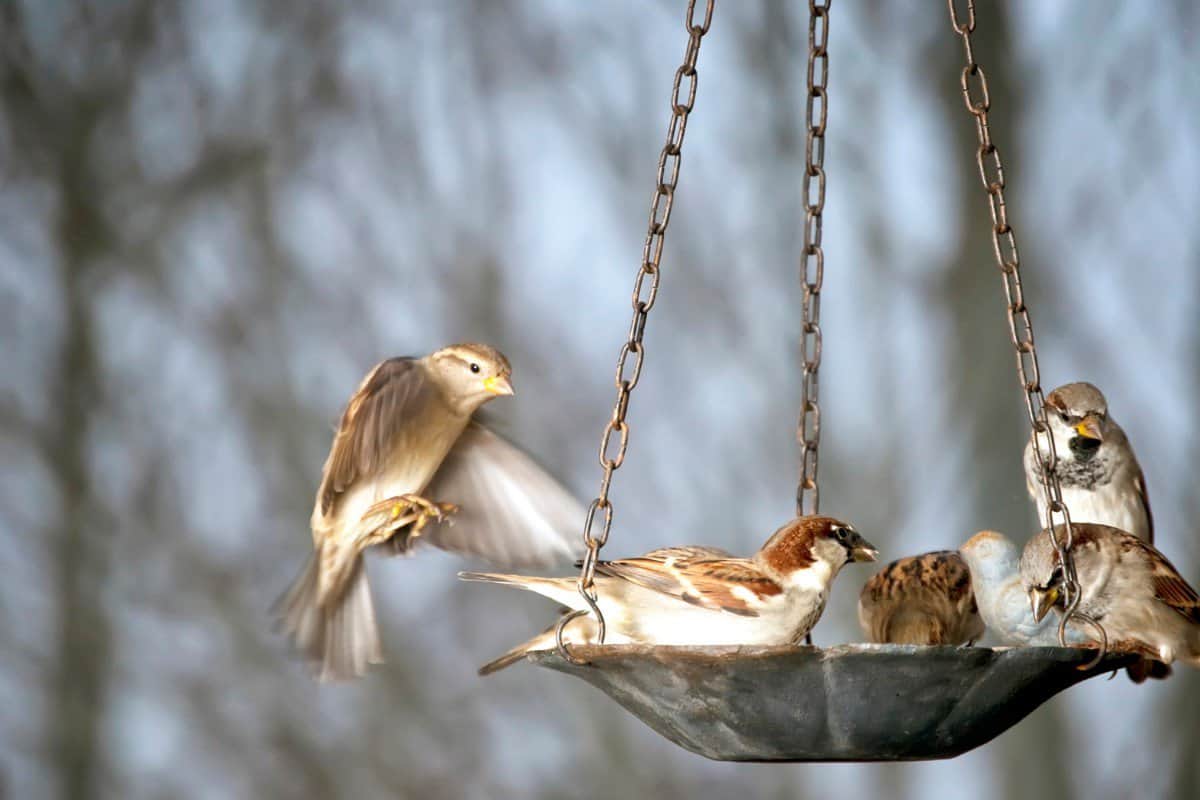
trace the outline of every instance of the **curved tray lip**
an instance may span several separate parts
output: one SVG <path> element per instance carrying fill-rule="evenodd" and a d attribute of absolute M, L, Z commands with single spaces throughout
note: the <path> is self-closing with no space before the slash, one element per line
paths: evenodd
<path fill-rule="evenodd" d="M 1024 653 L 1031 657 L 1041 656 L 1048 661 L 1085 664 L 1096 656 L 1098 648 L 1086 647 L 1036 646 L 1023 645 L 988 647 L 973 646 L 858 643 L 844 643 L 825 647 L 809 645 L 702 645 L 594 644 L 572 645 L 569 652 L 597 667 L 613 659 L 645 658 L 659 660 L 666 657 L 683 661 L 726 661 L 734 659 L 778 658 L 791 656 L 810 655 L 825 659 L 876 654 L 892 656 L 903 654 L 918 656 L 936 654 L 944 656 L 957 653 L 977 659 L 982 652 L 1004 657 L 1016 653 Z M 527 652 L 526 659 L 533 663 L 558 669 L 590 666 L 573 664 L 552 648 Z M 1121 668 L 1135 659 L 1136 654 L 1110 650 L 1101 663 L 1088 672 L 1106 672 Z"/>

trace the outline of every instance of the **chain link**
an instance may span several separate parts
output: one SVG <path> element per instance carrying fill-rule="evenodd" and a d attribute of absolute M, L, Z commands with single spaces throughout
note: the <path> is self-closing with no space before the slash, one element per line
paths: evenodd
<path fill-rule="evenodd" d="M 817 514 L 819 509 L 818 454 L 820 435 L 820 416 L 818 375 L 822 351 L 822 331 L 820 325 L 820 295 L 823 283 L 824 259 L 822 244 L 822 225 L 826 191 L 826 178 L 824 166 L 827 107 L 829 1 L 810 0 L 807 78 L 805 169 L 802 188 L 805 217 L 804 221 L 802 262 L 800 270 L 802 289 L 802 336 L 801 340 L 802 374 L 800 413 L 796 435 L 801 448 L 799 480 L 796 493 L 797 515 Z"/>
<path fill-rule="evenodd" d="M 703 36 L 710 30 L 715 0 L 706 0 L 702 21 L 696 22 L 696 0 L 688 0 L 684 24 L 689 36 L 683 61 L 675 73 L 671 98 L 671 115 L 664 144 L 658 160 L 657 179 L 650 205 L 648 228 L 632 296 L 633 315 L 626 342 L 622 345 L 617 361 L 615 379 L 617 394 L 612 414 L 603 431 L 599 451 L 599 461 L 603 471 L 598 494 L 591 502 L 584 522 L 583 539 L 586 549 L 577 585 L 579 593 L 596 619 L 598 644 L 605 642 L 606 624 L 598 604 L 594 576 L 600 550 L 608 540 L 612 525 L 613 505 L 608 496 L 613 476 L 623 463 L 628 447 L 629 425 L 625 420 L 632 392 L 640 379 L 644 357 L 643 338 L 648 315 L 656 300 L 660 278 L 660 264 L 680 171 L 682 147 L 688 119 L 696 99 L 698 80 L 696 65 Z M 563 616 L 556 629 L 556 643 L 561 656 L 575 664 L 585 663 L 570 653 L 564 638 L 565 627 L 572 621 L 587 614 L 589 610 L 579 609 Z M 602 515 L 599 533 L 593 535 L 597 514 Z"/>
<path fill-rule="evenodd" d="M 991 137 L 989 118 L 991 100 L 986 76 L 982 67 L 975 59 L 971 37 L 976 28 L 975 1 L 967 0 L 966 19 L 962 20 L 955 0 L 947 0 L 953 29 L 963 42 L 966 62 L 960 74 L 961 93 L 967 110 L 974 118 L 979 145 L 976 151 L 976 161 L 981 182 L 987 194 L 991 218 L 993 252 L 1003 280 L 1010 338 L 1015 350 L 1018 374 L 1023 391 L 1028 420 L 1034 433 L 1034 452 L 1039 469 L 1040 483 L 1048 499 L 1045 523 L 1063 570 L 1065 611 L 1059 625 L 1059 643 L 1066 647 L 1066 625 L 1073 615 L 1098 631 L 1101 644 L 1100 655 L 1087 668 L 1099 663 L 1107 649 L 1107 634 L 1098 622 L 1079 611 L 1080 587 L 1072 553 L 1073 531 L 1069 512 L 1063 500 L 1057 469 L 1057 456 L 1048 424 L 1031 319 L 1022 289 L 1019 254 L 1013 228 L 1008 218 L 1005 194 L 1006 182 L 999 152 Z M 1060 540 L 1058 529 L 1060 524 L 1064 532 Z"/>

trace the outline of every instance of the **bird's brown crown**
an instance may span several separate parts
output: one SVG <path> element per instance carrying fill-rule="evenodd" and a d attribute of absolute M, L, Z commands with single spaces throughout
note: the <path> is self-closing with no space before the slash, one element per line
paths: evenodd
<path fill-rule="evenodd" d="M 780 575 L 786 575 L 811 566 L 821 559 L 830 559 L 829 552 L 836 552 L 844 555 L 844 559 L 836 561 L 837 567 L 851 560 L 874 560 L 876 549 L 864 539 L 848 524 L 832 517 L 807 516 L 794 519 L 777 530 L 762 547 L 757 557 L 767 567 Z"/>

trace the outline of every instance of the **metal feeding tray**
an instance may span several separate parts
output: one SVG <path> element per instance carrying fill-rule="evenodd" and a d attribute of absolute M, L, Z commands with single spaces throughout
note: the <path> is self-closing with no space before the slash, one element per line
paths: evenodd
<path fill-rule="evenodd" d="M 591 663 L 579 667 L 552 650 L 530 653 L 533 663 L 585 679 L 662 735 L 685 749 L 718 761 L 890 761 L 952 758 L 988 742 L 1065 688 L 1132 663 L 1134 656 L 1110 653 L 1096 668 L 1081 670 L 1095 655 L 1095 651 L 1053 647 L 997 648 L 856 644 L 831 647 L 703 647 L 623 645 L 574 646 L 571 653 Z"/>

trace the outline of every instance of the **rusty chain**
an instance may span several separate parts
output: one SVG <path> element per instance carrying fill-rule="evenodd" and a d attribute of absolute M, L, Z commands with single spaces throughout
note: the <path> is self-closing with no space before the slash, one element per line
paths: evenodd
<path fill-rule="evenodd" d="M 820 435 L 820 418 L 818 374 L 822 350 L 822 333 L 820 325 L 820 295 L 823 283 L 824 259 L 822 244 L 822 226 L 826 189 L 824 165 L 827 114 L 828 44 L 829 8 L 832 0 L 810 0 L 807 79 L 805 170 L 802 187 L 805 216 L 803 234 L 804 247 L 800 272 L 802 285 L 802 328 L 801 351 L 803 362 L 800 413 L 796 435 L 801 448 L 799 480 L 796 493 L 796 512 L 798 516 L 819 513 L 818 454 Z"/>
<path fill-rule="evenodd" d="M 604 643 L 606 628 L 594 586 L 594 575 L 600 550 L 608 540 L 612 525 L 613 505 L 608 496 L 614 472 L 622 465 L 627 451 L 629 428 L 626 418 L 631 395 L 640 378 L 644 358 L 643 339 L 645 326 L 657 296 L 660 278 L 660 264 L 680 171 L 682 146 L 689 114 L 695 105 L 698 81 L 696 66 L 702 39 L 710 28 L 715 0 L 706 0 L 702 22 L 696 22 L 696 0 L 688 0 L 684 23 L 689 37 L 683 61 L 675 72 L 671 100 L 671 117 L 667 128 L 666 139 L 658 160 L 657 182 L 653 192 L 641 262 L 634 284 L 632 299 L 633 315 L 626 342 L 622 346 L 617 360 L 615 378 L 617 394 L 611 417 L 605 426 L 600 442 L 599 459 L 603 471 L 599 492 L 588 508 L 582 535 L 586 550 L 577 584 L 579 593 L 597 621 L 597 643 Z M 563 615 L 556 629 L 556 642 L 559 653 L 567 660 L 577 664 L 585 663 L 571 654 L 564 639 L 565 628 L 572 621 L 589 613 L 585 608 Z M 602 514 L 602 529 L 597 536 L 592 531 L 598 514 Z M 632 367 L 627 367 L 630 355 L 633 359 Z M 614 434 L 618 437 L 612 454 Z"/>
<path fill-rule="evenodd" d="M 1107 634 L 1099 623 L 1078 610 L 1081 594 L 1072 552 L 1073 531 L 1069 512 L 1064 502 L 1056 469 L 1057 457 L 1052 436 L 1048 435 L 1049 428 L 1031 320 L 1021 284 L 1020 261 L 1013 228 L 1009 221 L 1004 191 L 1006 186 L 1000 154 L 991 137 L 988 115 L 992 104 L 983 67 L 975 59 L 971 37 L 976 28 L 975 1 L 967 0 L 966 21 L 962 21 L 955 0 L 947 0 L 952 26 L 963 42 L 966 63 L 960 74 L 960 84 L 965 107 L 974 119 L 979 143 L 976 153 L 977 169 L 989 201 L 993 252 L 1003 280 L 1011 342 L 1015 348 L 1018 374 L 1023 389 L 1027 415 L 1033 431 L 1034 452 L 1039 469 L 1041 486 L 1048 501 L 1045 522 L 1063 571 L 1065 611 L 1059 625 L 1059 642 L 1066 647 L 1066 625 L 1073 615 L 1099 631 L 1101 647 L 1099 655 L 1086 669 L 1099 663 L 1107 649 Z M 1064 537 L 1059 539 L 1055 518 L 1061 517 Z"/>

